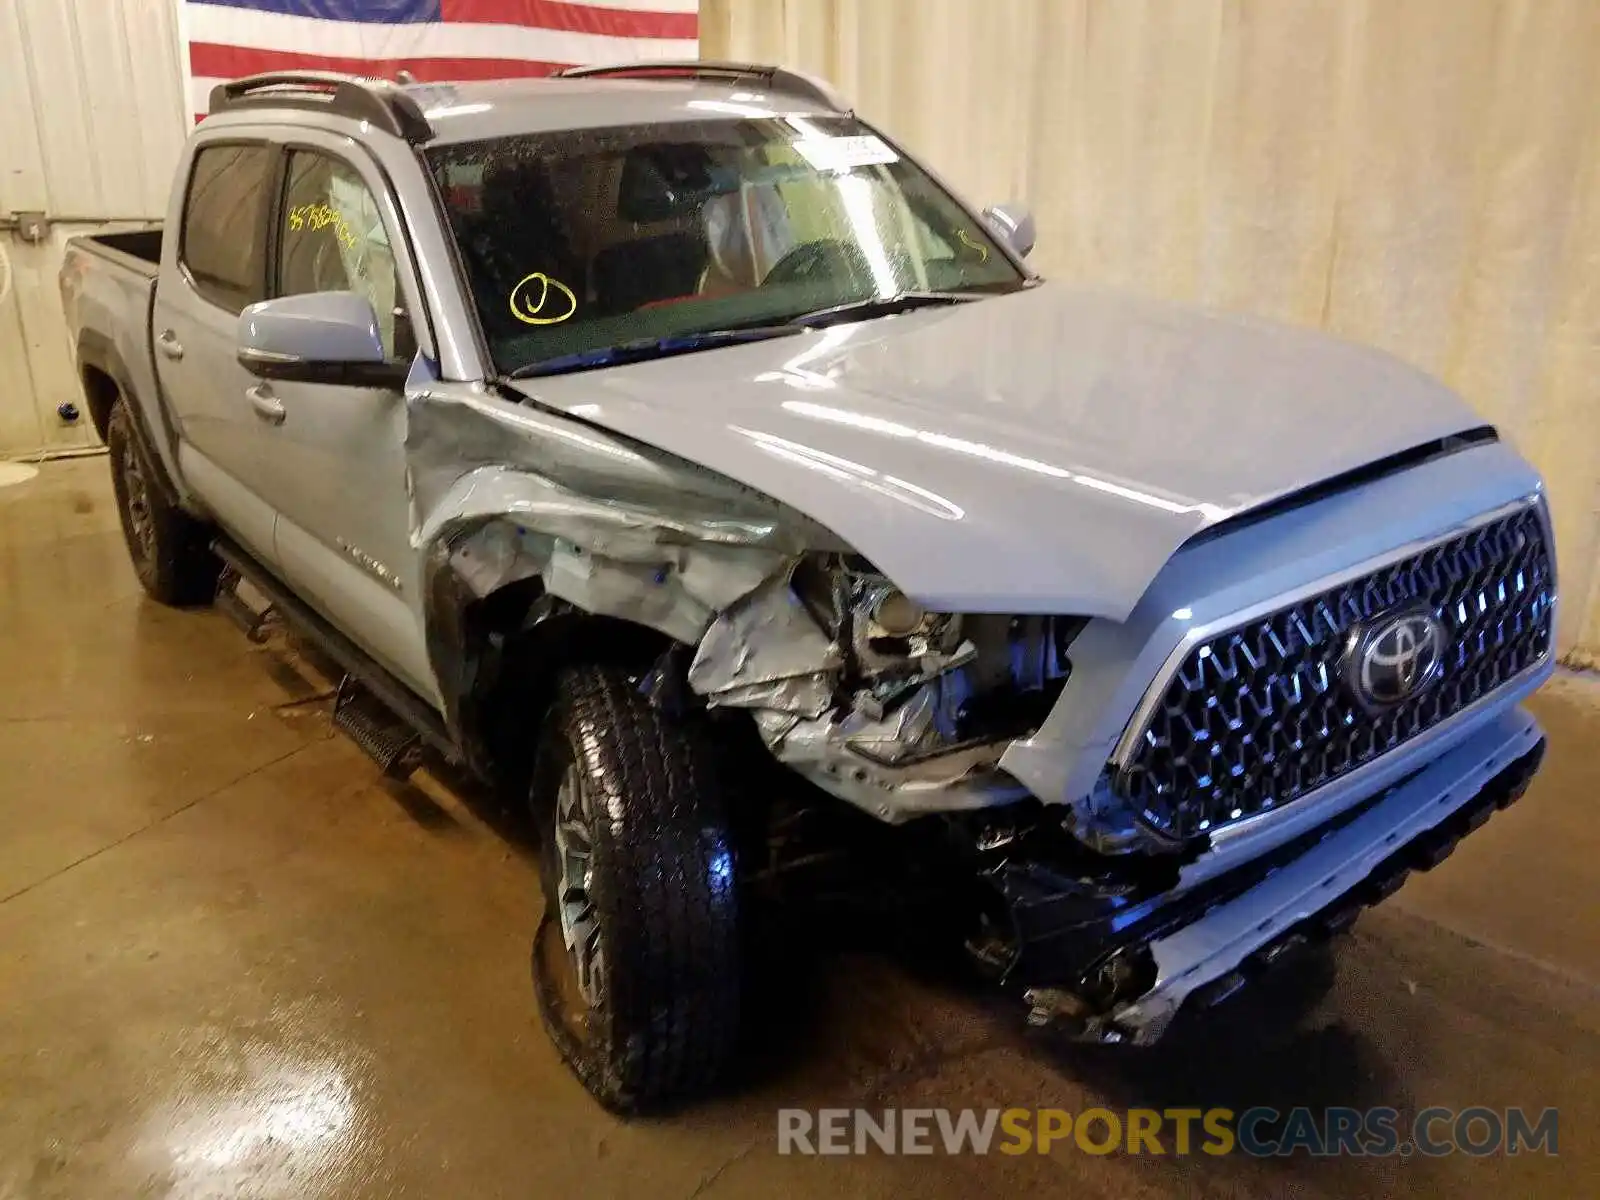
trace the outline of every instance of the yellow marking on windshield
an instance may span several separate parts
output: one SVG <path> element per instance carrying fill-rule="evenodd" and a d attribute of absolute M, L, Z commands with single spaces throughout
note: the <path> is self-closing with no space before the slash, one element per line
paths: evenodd
<path fill-rule="evenodd" d="M 521 279 L 510 294 L 509 303 L 511 313 L 518 320 L 531 325 L 549 325 L 563 322 L 576 314 L 577 300 L 574 292 L 566 285 L 542 272 L 534 272 Z M 553 291 L 565 300 L 558 298 L 552 302 Z"/>
<path fill-rule="evenodd" d="M 964 245 L 980 254 L 980 262 L 986 262 L 989 256 L 989 250 L 981 244 L 973 240 L 970 234 L 963 228 L 958 228 L 956 232 L 958 238 Z"/>

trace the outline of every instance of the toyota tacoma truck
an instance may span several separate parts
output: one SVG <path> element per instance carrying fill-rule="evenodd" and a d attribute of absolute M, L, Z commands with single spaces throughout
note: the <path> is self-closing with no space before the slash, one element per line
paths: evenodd
<path fill-rule="evenodd" d="M 562 1055 L 601 1103 L 625 1111 L 680 1103 L 712 1081 L 737 1048 L 754 887 L 810 859 L 785 832 L 797 811 L 831 813 L 889 860 L 919 863 L 939 880 L 939 935 L 1014 997 L 1029 1020 L 1094 1042 L 1153 1042 L 1183 1009 L 1211 1006 L 1300 945 L 1329 937 L 1524 791 L 1545 742 L 1520 702 L 1550 674 L 1557 577 L 1541 477 L 1448 389 L 1388 356 L 1306 331 L 1043 279 L 1026 265 L 1035 227 L 1020 208 L 973 209 L 820 81 L 783 69 L 725 62 L 584 68 L 532 81 L 412 86 L 317 73 L 271 73 L 220 85 L 182 155 L 164 228 L 72 241 L 60 279 L 87 406 L 105 441 L 128 548 L 144 590 L 169 605 L 218 604 L 255 631 L 266 608 L 340 667 L 334 721 L 395 775 L 436 754 L 529 804 L 542 847 L 543 912 L 532 951 L 538 1008 Z"/>

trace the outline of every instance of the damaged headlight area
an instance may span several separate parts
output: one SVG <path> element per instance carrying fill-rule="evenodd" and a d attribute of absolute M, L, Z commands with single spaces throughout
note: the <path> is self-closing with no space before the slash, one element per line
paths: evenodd
<path fill-rule="evenodd" d="M 713 707 L 750 709 L 762 737 L 776 757 L 828 791 L 886 820 L 898 821 L 926 812 L 982 807 L 1025 797 L 1027 790 L 996 766 L 1007 744 L 1035 730 L 1049 712 L 1070 674 L 1069 644 L 1086 622 L 1077 617 L 952 614 L 927 611 L 859 556 L 830 553 L 797 557 L 719 615 L 703 637 L 689 671 L 689 685 Z"/>

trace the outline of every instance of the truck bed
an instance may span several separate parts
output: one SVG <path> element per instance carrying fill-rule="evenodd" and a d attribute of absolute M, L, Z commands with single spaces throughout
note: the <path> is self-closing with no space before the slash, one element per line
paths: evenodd
<path fill-rule="evenodd" d="M 161 256 L 163 232 L 158 226 L 150 229 L 94 235 L 83 235 L 72 239 L 73 244 L 89 252 L 103 256 L 143 275 L 154 276 L 158 270 Z"/>
<path fill-rule="evenodd" d="M 129 403 L 148 452 L 161 463 L 163 477 L 176 479 L 175 449 L 156 374 L 150 326 L 163 242 L 161 227 L 72 238 L 67 243 L 59 280 L 67 326 L 77 348 L 77 369 L 86 381 L 85 393 L 96 432 L 104 440 L 112 401 L 119 398 Z"/>

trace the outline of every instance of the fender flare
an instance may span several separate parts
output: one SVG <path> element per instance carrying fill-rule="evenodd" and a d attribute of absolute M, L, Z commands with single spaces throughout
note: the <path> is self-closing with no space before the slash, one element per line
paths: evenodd
<path fill-rule="evenodd" d="M 97 434 L 105 440 L 111 401 L 98 394 L 89 373 L 95 371 L 109 378 L 117 389 L 117 397 L 128 407 L 134 418 L 130 425 L 146 462 L 149 466 L 164 500 L 175 506 L 182 506 L 183 497 L 167 471 L 166 458 L 159 451 L 143 401 L 134 387 L 120 353 L 110 338 L 93 330 L 85 330 L 80 333 L 77 348 L 77 375 Z"/>

